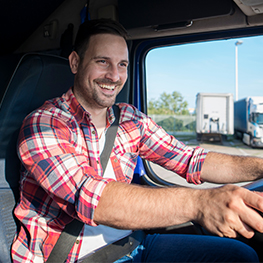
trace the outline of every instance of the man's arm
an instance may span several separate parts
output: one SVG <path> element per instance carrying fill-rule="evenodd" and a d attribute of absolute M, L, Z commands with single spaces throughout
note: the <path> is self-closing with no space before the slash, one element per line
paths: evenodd
<path fill-rule="evenodd" d="M 189 221 L 195 221 L 199 223 L 211 232 L 220 236 L 235 237 L 240 234 L 248 238 L 252 237 L 254 233 L 253 229 L 263 233 L 263 219 L 253 208 L 263 211 L 263 198 L 258 194 L 234 185 L 227 185 L 217 188 L 204 190 L 178 187 L 176 188 L 157 188 L 145 187 L 134 185 L 128 185 L 117 182 L 111 182 L 105 187 L 97 207 L 94 214 L 94 221 L 98 223 L 112 226 L 117 228 L 140 229 L 170 226 L 183 223 Z M 206 159 L 201 173 L 205 180 L 218 183 L 244 181 L 255 179 L 261 176 L 260 170 L 257 166 L 262 164 L 262 160 L 254 158 L 247 158 L 224 155 L 213 153 L 209 153 Z M 252 174 L 249 172 L 255 168 L 256 172 Z M 246 166 L 249 165 L 250 169 Z"/>
<path fill-rule="evenodd" d="M 195 221 L 199 223 L 209 231 L 220 236 L 235 237 L 240 234 L 250 239 L 254 234 L 252 228 L 263 233 L 263 219 L 253 208 L 263 211 L 263 197 L 246 189 L 233 185 L 227 185 L 219 188 L 203 190 L 179 187 L 177 188 L 162 188 L 156 189 L 149 187 L 145 187 L 134 185 L 129 185 L 118 182 L 111 182 L 105 187 L 97 207 L 94 214 L 94 221 L 99 224 L 103 224 L 117 228 L 132 229 L 143 229 L 170 226 L 190 221 Z"/>
<path fill-rule="evenodd" d="M 112 227 L 128 229 L 143 229 L 170 226 L 186 222 L 196 217 L 195 211 L 196 199 L 194 198 L 184 198 L 189 195 L 198 195 L 196 190 L 189 188 L 177 188 L 173 187 L 165 188 L 160 188 L 136 185 L 117 182 L 110 182 L 104 189 L 98 205 L 95 210 L 94 221 L 98 223 L 112 226 Z"/>
<path fill-rule="evenodd" d="M 217 183 L 221 184 L 224 183 L 233 183 L 251 181 L 262 178 L 263 176 L 263 159 L 261 158 L 245 156 L 230 155 L 219 153 L 213 152 L 209 152 L 207 155 L 201 171 L 201 177 L 202 181 Z"/>

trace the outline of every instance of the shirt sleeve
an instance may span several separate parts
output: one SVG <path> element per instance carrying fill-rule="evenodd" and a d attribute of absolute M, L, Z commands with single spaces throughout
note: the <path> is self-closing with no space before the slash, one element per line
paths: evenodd
<path fill-rule="evenodd" d="M 148 160 L 158 164 L 167 169 L 173 171 L 179 175 L 183 177 L 190 183 L 198 184 L 202 183 L 200 176 L 203 163 L 208 152 L 204 149 L 198 146 L 194 148 L 186 145 L 179 141 L 174 137 L 168 134 L 163 128 L 159 126 L 149 117 L 145 116 L 144 119 L 144 135 L 142 138 L 140 150 L 140 155 Z"/>
<path fill-rule="evenodd" d="M 27 171 L 27 175 L 43 188 L 48 196 L 52 199 L 47 213 L 55 209 L 55 205 L 51 205 L 54 201 L 57 206 L 72 217 L 78 218 L 85 223 L 91 225 L 97 225 L 93 220 L 94 211 L 104 188 L 112 179 L 106 179 L 99 175 L 97 170 L 91 166 L 89 157 L 87 151 L 85 152 L 83 145 L 85 143 L 79 127 L 77 127 L 76 122 L 70 121 L 62 116 L 58 116 L 52 112 L 39 111 L 33 114 L 25 120 L 21 129 L 18 146 L 18 154 L 23 165 Z M 71 129 L 75 130 L 74 134 Z"/>

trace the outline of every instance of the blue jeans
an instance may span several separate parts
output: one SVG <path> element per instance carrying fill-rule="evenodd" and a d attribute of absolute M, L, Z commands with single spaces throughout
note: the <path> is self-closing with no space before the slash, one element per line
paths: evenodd
<path fill-rule="evenodd" d="M 172 234 L 155 234 L 153 235 L 147 235 L 143 242 L 130 254 L 114 262 L 116 263 L 127 262 L 260 262 L 256 253 L 250 246 L 234 239 L 224 238 L 212 236 Z"/>

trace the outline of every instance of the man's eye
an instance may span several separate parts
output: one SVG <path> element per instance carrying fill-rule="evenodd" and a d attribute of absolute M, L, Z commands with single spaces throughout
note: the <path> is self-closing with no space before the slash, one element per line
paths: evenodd
<path fill-rule="evenodd" d="M 128 66 L 128 64 L 126 63 L 120 63 L 120 66 L 123 67 L 127 68 Z"/>
<path fill-rule="evenodd" d="M 107 65 L 107 60 L 103 59 L 100 59 L 96 61 L 96 63 L 104 66 Z"/>

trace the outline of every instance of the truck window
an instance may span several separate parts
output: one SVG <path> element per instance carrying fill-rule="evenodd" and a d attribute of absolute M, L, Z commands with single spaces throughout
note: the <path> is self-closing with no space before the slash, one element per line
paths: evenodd
<path fill-rule="evenodd" d="M 194 43 L 163 47 L 153 49 L 147 54 L 145 63 L 146 67 L 147 109 L 147 114 L 159 125 L 163 127 L 167 132 L 186 144 L 194 147 L 198 145 L 209 149 L 218 143 L 209 142 L 209 144 L 205 144 L 197 140 L 196 127 L 196 101 L 198 93 L 225 93 L 233 95 L 232 102 L 248 96 L 260 96 L 262 92 L 263 76 L 262 72 L 263 64 L 263 36 L 257 36 L 255 37 L 236 38 L 225 40 L 220 40 Z M 190 185 L 186 183 L 184 179 L 154 164 L 150 163 L 153 172 L 166 181 L 182 185 Z M 257 121 L 262 123 L 263 119 L 261 116 L 257 116 Z M 214 185 L 205 183 L 201 187 L 210 187 Z M 227 136 L 223 139 L 232 140 L 234 136 Z M 223 146 L 219 149 L 214 149 L 222 152 L 226 151 Z M 204 119 L 210 119 L 209 114 L 204 114 Z"/>
<path fill-rule="evenodd" d="M 257 123 L 263 125 L 263 114 L 261 113 L 262 114 L 258 114 L 257 119 Z"/>

